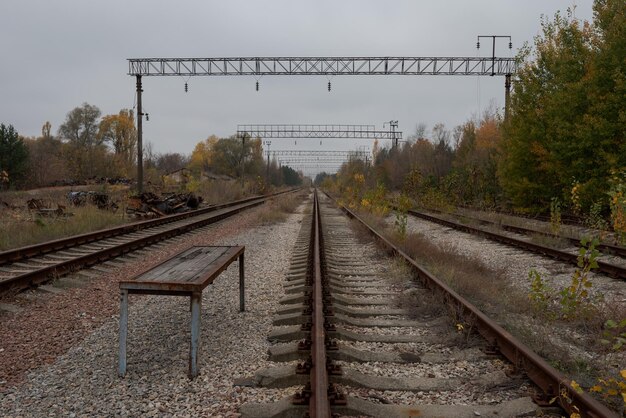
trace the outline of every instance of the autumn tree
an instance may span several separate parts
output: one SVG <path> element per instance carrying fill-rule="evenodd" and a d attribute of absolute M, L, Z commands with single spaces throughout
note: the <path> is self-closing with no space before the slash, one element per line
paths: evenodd
<path fill-rule="evenodd" d="M 115 170 L 118 175 L 127 177 L 134 173 L 136 159 L 137 135 L 135 124 L 133 111 L 129 109 L 122 109 L 118 114 L 104 116 L 100 122 L 97 135 L 97 141 L 101 144 L 105 143 L 110 144 L 114 152 L 114 158 Z"/>
<path fill-rule="evenodd" d="M 50 122 L 46 122 L 42 128 L 42 136 L 37 138 L 24 138 L 24 142 L 28 148 L 29 158 L 29 174 L 28 185 L 34 187 L 39 187 L 48 185 L 56 181 L 59 181 L 67 177 L 67 172 L 64 159 L 64 144 L 51 134 L 51 126 Z"/>
<path fill-rule="evenodd" d="M 188 167 L 196 177 L 200 177 L 202 173 L 205 173 L 211 171 L 211 166 L 213 159 L 214 147 L 220 139 L 214 135 L 210 135 L 206 140 L 197 143 L 191 155 Z"/>
<path fill-rule="evenodd" d="M 83 179 L 97 175 L 107 175 L 111 170 L 107 160 L 106 152 L 105 139 L 98 135 L 99 125 L 100 110 L 95 106 L 83 102 L 83 105 L 74 109 L 68 113 L 64 122 L 59 128 L 58 133 L 59 137 L 66 141 L 66 162 L 69 172 L 77 179 Z"/>
<path fill-rule="evenodd" d="M 25 180 L 27 174 L 28 158 L 28 151 L 26 146 L 12 125 L 0 124 L 0 173 L 4 172 L 1 177 L 8 176 L 8 186 L 12 187 L 21 185 Z"/>
<path fill-rule="evenodd" d="M 244 140 L 233 136 L 229 138 L 220 139 L 213 147 L 212 166 L 217 173 L 238 177 L 242 174 L 242 167 L 247 175 L 262 175 L 263 163 L 261 140 L 259 139 L 252 140 L 248 138 Z"/>

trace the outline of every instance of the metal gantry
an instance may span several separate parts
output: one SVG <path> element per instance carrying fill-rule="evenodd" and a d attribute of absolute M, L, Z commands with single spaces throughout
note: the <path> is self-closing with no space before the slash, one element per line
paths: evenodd
<path fill-rule="evenodd" d="M 330 151 L 323 150 L 325 151 L 301 150 L 298 151 L 294 150 L 274 150 L 276 151 L 271 151 L 271 155 L 276 157 L 281 156 L 309 157 L 333 157 L 356 158 L 364 158 L 370 155 L 369 151 L 360 150 L 342 151 L 338 150 Z"/>
<path fill-rule="evenodd" d="M 330 124 L 247 124 L 237 126 L 237 136 L 247 135 L 251 138 L 283 138 L 292 139 L 313 138 L 317 139 L 330 138 L 361 139 L 377 139 L 381 140 L 388 139 L 395 141 L 402 138 L 402 132 L 392 129 L 387 131 L 383 130 L 377 130 L 375 125 L 352 125 Z"/>
<path fill-rule="evenodd" d="M 506 57 L 221 57 L 217 58 L 128 58 L 129 69 L 128 74 L 134 76 L 251 76 L 274 75 L 484 75 L 505 75 L 515 73 L 518 63 L 514 58 Z"/>
<path fill-rule="evenodd" d="M 520 64 L 514 57 L 495 57 L 495 49 L 493 57 L 230 57 L 206 58 L 128 58 L 128 74 L 136 78 L 138 134 L 138 192 L 143 190 L 142 140 L 142 76 L 250 76 L 259 77 L 265 75 L 324 75 L 328 76 L 343 75 L 426 75 L 505 76 L 506 101 L 504 109 L 508 109 L 508 103 L 511 75 L 515 73 Z M 396 142 L 398 138 L 390 137 Z M 184 89 L 187 91 L 187 82 Z"/>

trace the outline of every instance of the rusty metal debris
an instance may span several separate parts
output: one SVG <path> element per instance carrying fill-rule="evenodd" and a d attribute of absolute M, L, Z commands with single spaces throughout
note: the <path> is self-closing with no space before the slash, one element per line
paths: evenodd
<path fill-rule="evenodd" d="M 90 191 L 72 191 L 67 194 L 68 201 L 74 206 L 80 207 L 88 203 L 92 204 L 103 210 L 110 210 L 114 212 L 120 207 L 111 198 L 108 194 L 100 192 Z"/>
<path fill-rule="evenodd" d="M 46 217 L 54 217 L 71 216 L 72 214 L 66 212 L 66 207 L 62 205 L 56 204 L 56 208 L 51 207 L 53 206 L 52 202 L 47 201 L 42 199 L 36 199 L 34 198 L 27 201 L 27 208 L 34 213 L 39 216 Z"/>
<path fill-rule="evenodd" d="M 197 209 L 202 201 L 202 197 L 197 196 L 193 193 L 175 194 L 166 195 L 161 197 L 151 192 L 145 192 L 139 195 L 128 198 L 128 205 L 126 209 L 127 213 L 134 216 L 144 218 L 151 218 L 163 216 L 176 213 L 181 213 Z"/>

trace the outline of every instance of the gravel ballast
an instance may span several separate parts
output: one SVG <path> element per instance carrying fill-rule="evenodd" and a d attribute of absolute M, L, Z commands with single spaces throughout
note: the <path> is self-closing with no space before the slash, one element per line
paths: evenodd
<path fill-rule="evenodd" d="M 298 389 L 263 391 L 261 395 L 256 389 L 232 386 L 234 379 L 252 374 L 255 370 L 273 365 L 267 359 L 267 336 L 272 328 L 271 321 L 279 300 L 283 295 L 282 283 L 289 266 L 290 254 L 300 228 L 301 214 L 290 215 L 285 223 L 241 231 L 254 224 L 255 210 L 234 219 L 153 252 L 136 263 L 130 263 L 98 281 L 97 289 L 73 289 L 42 305 L 54 305 L 62 302 L 66 306 L 51 311 L 38 308 L 39 318 L 20 319 L 20 315 L 30 316 L 34 313 L 15 314 L 10 320 L 17 326 L 13 328 L 2 325 L 3 341 L 0 350 L 9 348 L 13 337 L 20 340 L 26 350 L 30 340 L 44 345 L 52 342 L 35 335 L 30 338 L 23 336 L 25 324 L 46 318 L 48 328 L 57 326 L 59 331 L 50 333 L 65 350 L 53 350 L 48 359 L 33 354 L 25 358 L 33 363 L 28 369 L 32 370 L 23 381 L 11 374 L 0 388 L 0 416 L 236 416 L 238 405 L 251 399 L 270 401 L 281 399 Z M 187 377 L 188 365 L 190 317 L 188 298 L 132 295 L 129 313 L 128 370 L 124 379 L 117 377 L 119 304 L 116 280 L 128 276 L 150 264 L 155 264 L 189 246 L 202 244 L 246 245 L 246 313 L 239 313 L 238 271 L 235 263 L 204 291 L 202 305 L 201 343 L 199 358 L 200 375 L 193 381 Z M 63 314 L 69 312 L 85 312 L 83 319 L 91 324 L 86 330 L 75 332 L 65 324 L 76 319 Z M 7 367 L 14 358 L 0 351 L 0 366 Z M 63 342 L 64 335 L 70 340 L 70 345 Z M 85 298 L 71 297 L 72 292 Z"/>

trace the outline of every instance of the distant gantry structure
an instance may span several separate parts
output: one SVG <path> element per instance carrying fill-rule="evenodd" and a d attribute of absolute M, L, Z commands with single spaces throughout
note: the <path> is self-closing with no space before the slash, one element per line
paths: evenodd
<path fill-rule="evenodd" d="M 402 131 L 397 131 L 392 126 L 390 130 L 377 130 L 375 125 L 353 125 L 331 124 L 246 124 L 237 126 L 237 137 L 247 136 L 250 138 L 273 139 L 277 138 L 298 139 L 310 139 L 314 138 L 319 139 L 329 138 L 348 139 L 367 139 L 392 140 L 393 146 L 397 146 L 397 144 L 402 138 Z"/>

